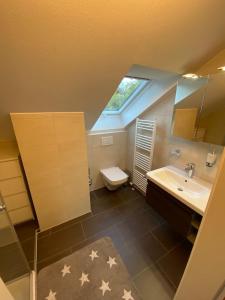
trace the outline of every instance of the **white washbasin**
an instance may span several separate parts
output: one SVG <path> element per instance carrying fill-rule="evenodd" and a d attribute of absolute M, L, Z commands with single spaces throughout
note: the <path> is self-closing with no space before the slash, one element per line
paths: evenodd
<path fill-rule="evenodd" d="M 147 178 L 156 184 L 182 202 L 191 208 L 199 214 L 203 215 L 208 201 L 211 190 L 212 185 L 211 184 L 196 177 L 190 178 L 187 176 L 185 172 L 172 166 L 169 166 L 151 171 L 147 173 Z"/>

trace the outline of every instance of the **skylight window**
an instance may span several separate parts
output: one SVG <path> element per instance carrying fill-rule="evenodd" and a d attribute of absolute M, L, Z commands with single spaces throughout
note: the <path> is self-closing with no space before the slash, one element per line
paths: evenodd
<path fill-rule="evenodd" d="M 104 110 L 104 112 L 109 113 L 120 113 L 127 105 L 144 87 L 149 81 L 149 80 L 142 79 L 129 77 L 124 77 L 118 87 L 116 91 L 111 98 Z"/>

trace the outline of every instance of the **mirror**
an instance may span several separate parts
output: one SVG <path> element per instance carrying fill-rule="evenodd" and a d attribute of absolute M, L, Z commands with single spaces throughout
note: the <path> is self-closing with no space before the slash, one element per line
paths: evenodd
<path fill-rule="evenodd" d="M 178 81 L 176 93 L 172 127 L 172 135 L 178 137 L 194 141 L 204 142 L 214 144 L 225 145 L 225 73 L 221 72 L 207 77 L 201 77 L 197 79 L 187 79 L 183 78 Z"/>
<path fill-rule="evenodd" d="M 218 144 L 224 146 L 225 146 L 225 73 L 221 72 L 210 76 L 209 79 L 206 90 L 204 102 L 202 111 L 199 118 L 198 135 L 202 137 L 201 141 L 208 143 L 214 144 Z"/>
<path fill-rule="evenodd" d="M 185 139 L 191 140 L 195 140 L 196 138 L 199 115 L 202 108 L 203 102 L 203 98 L 205 90 L 208 80 L 208 78 L 190 79 L 183 78 L 178 81 L 176 92 L 174 111 L 173 117 L 172 130 L 172 135 L 178 137 Z"/>

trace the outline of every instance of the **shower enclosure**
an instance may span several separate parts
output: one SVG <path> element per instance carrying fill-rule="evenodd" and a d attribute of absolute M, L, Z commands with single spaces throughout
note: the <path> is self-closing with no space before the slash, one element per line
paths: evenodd
<path fill-rule="evenodd" d="M 25 256 L 19 240 L 15 231 L 13 224 L 12 224 L 0 193 L 0 276 L 14 298 L 15 300 L 20 299 L 26 300 L 30 299 L 30 273 L 31 271 L 27 260 Z"/>

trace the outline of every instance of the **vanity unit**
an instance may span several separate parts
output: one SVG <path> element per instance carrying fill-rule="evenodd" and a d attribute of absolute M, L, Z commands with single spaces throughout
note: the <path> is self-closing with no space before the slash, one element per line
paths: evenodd
<path fill-rule="evenodd" d="M 148 183 L 146 197 L 148 203 L 178 232 L 193 244 L 196 236 L 207 204 L 211 189 L 211 184 L 208 183 L 197 178 L 188 178 L 183 171 L 171 166 L 167 166 L 147 173 Z"/>
<path fill-rule="evenodd" d="M 0 191 L 7 209 L 7 211 L 13 224 L 17 224 L 26 221 L 30 220 L 34 218 L 26 186 L 23 174 L 22 167 L 19 161 L 19 153 L 17 148 L 15 144 L 11 143 L 1 142 L 0 145 Z"/>

